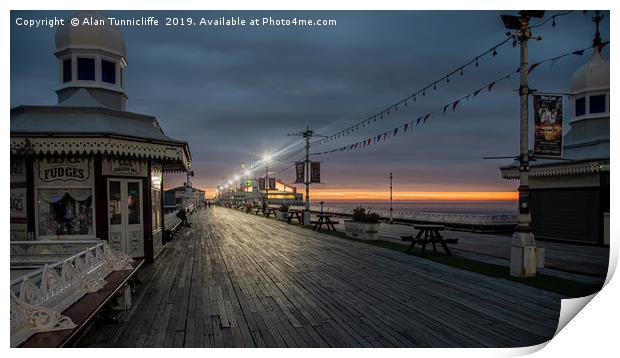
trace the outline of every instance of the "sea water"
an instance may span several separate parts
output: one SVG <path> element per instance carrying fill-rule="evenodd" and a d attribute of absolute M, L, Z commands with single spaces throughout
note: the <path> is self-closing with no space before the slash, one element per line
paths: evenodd
<path fill-rule="evenodd" d="M 517 211 L 517 201 L 393 201 L 393 211 L 410 212 L 439 213 L 459 214 L 482 215 L 514 215 Z M 359 206 L 371 211 L 389 211 L 390 204 L 389 201 L 353 201 L 327 200 L 323 203 L 325 207 L 344 209 L 352 209 Z M 312 206 L 319 206 L 319 202 L 313 202 Z"/>

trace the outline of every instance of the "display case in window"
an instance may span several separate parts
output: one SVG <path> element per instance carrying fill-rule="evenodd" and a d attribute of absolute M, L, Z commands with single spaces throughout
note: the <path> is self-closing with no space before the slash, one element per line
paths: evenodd
<path fill-rule="evenodd" d="M 93 193 L 92 189 L 67 188 L 65 189 L 40 189 L 38 192 L 38 216 L 39 220 L 38 227 L 38 236 L 93 236 L 93 210 L 92 199 Z"/>

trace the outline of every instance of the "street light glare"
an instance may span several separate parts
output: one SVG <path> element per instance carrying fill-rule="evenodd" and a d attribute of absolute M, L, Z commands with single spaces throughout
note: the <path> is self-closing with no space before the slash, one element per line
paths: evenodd
<path fill-rule="evenodd" d="M 237 181 L 240 179 L 239 175 L 235 175 L 234 180 Z"/>
<path fill-rule="evenodd" d="M 265 156 L 264 154 L 263 160 L 266 161 L 270 161 L 272 159 L 272 155 L 270 154 L 266 154 Z"/>
<path fill-rule="evenodd" d="M 251 174 L 250 170 L 245 170 L 244 174 L 246 177 L 250 175 L 251 175 Z"/>

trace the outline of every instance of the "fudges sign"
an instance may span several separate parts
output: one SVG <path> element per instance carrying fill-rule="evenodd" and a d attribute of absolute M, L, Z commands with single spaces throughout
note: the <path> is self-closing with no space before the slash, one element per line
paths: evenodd
<path fill-rule="evenodd" d="M 80 158 L 43 158 L 45 159 L 38 160 L 36 165 L 37 169 L 37 180 L 41 183 L 87 183 L 92 181 L 92 164 L 90 159 Z"/>

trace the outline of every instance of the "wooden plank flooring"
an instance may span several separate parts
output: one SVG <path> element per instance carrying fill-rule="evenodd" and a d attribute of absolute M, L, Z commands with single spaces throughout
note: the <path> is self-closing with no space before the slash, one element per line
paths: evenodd
<path fill-rule="evenodd" d="M 97 322 L 78 346 L 99 347 L 501 347 L 534 345 L 550 339 L 556 330 L 561 296 L 516 283 L 464 271 L 398 252 L 328 236 L 281 222 L 228 209 L 214 208 L 196 212 L 191 218 L 192 228 L 183 230 L 166 247 L 155 263 L 144 268 L 140 274 L 141 283 L 132 310 L 123 313 L 119 324 Z"/>

